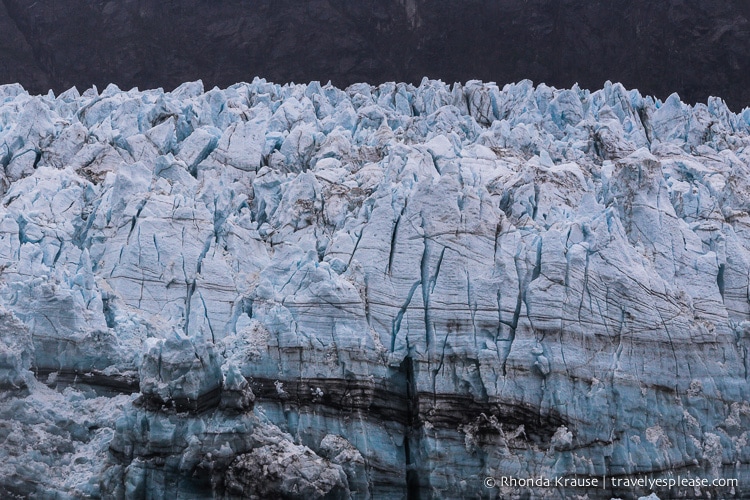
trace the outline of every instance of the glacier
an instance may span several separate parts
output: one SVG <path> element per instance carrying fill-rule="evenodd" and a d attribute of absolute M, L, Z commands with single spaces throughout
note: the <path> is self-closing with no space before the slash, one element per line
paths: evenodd
<path fill-rule="evenodd" d="M 750 493 L 750 358 L 750 109 L 733 114 L 719 97 L 691 107 L 674 95 L 662 101 L 608 82 L 602 90 L 558 89 L 525 81 L 500 87 L 490 82 L 355 85 L 343 89 L 317 83 L 280 85 L 259 79 L 207 92 L 199 80 L 171 91 L 108 88 L 33 96 L 17 84 L 0 86 L 0 491 L 5 498 L 585 498 L 747 497 Z M 485 486 L 485 478 L 674 477 L 738 479 L 736 486 L 679 489 Z"/>

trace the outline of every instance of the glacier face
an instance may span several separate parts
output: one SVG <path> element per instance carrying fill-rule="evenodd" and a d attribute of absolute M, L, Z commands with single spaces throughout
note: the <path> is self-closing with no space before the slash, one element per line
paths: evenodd
<path fill-rule="evenodd" d="M 405 498 L 514 497 L 523 489 L 484 489 L 484 477 L 594 477 L 642 474 L 740 478 L 738 488 L 709 491 L 724 498 L 750 492 L 748 349 L 750 325 L 750 110 L 733 115 L 719 98 L 688 107 L 675 94 L 662 103 L 613 83 L 598 91 L 560 90 L 526 81 L 500 88 L 491 83 L 354 85 L 344 90 L 318 84 L 278 86 L 259 80 L 205 92 L 200 82 L 183 84 L 173 92 L 107 89 L 32 97 L 16 84 L 0 87 L 0 149 L 2 196 L 0 231 L 0 491 L 7 496 L 198 498 L 208 497 Z M 645 488 L 594 490 L 535 489 L 538 498 L 577 494 L 595 498 L 648 494 Z"/>

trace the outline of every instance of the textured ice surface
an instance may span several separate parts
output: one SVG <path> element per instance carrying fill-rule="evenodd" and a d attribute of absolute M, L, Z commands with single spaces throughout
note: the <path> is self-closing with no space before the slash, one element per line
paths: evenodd
<path fill-rule="evenodd" d="M 168 498 L 245 497 L 330 498 L 511 498 L 522 490 L 483 488 L 484 477 L 593 477 L 642 474 L 740 478 L 736 489 L 713 490 L 714 498 L 750 492 L 748 350 L 750 324 L 750 110 L 733 115 L 719 98 L 690 108 L 674 95 L 662 103 L 613 83 L 596 92 L 519 83 L 499 89 L 494 83 L 354 85 L 345 90 L 317 84 L 283 86 L 257 81 L 205 92 L 200 82 L 184 84 L 174 91 L 71 90 L 59 96 L 30 96 L 18 86 L 0 86 L 0 442 L 0 491 L 4 496 Z M 534 497 L 636 498 L 652 493 L 645 489 L 571 490 L 541 489 Z"/>

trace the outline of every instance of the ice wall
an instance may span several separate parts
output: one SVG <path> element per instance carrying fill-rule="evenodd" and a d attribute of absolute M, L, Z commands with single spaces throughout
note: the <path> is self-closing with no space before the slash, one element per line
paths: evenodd
<path fill-rule="evenodd" d="M 688 107 L 675 94 L 662 103 L 613 83 L 594 93 L 577 88 L 560 90 L 526 81 L 500 88 L 490 82 L 354 85 L 344 90 L 318 84 L 281 86 L 258 80 L 205 92 L 200 82 L 184 84 L 173 92 L 107 89 L 32 97 L 17 85 L 0 86 L 0 184 L 0 491 L 8 495 L 177 498 L 233 497 L 344 498 L 511 498 L 522 489 L 484 489 L 485 476 L 592 477 L 646 473 L 740 478 L 740 488 L 711 494 L 740 496 L 750 491 L 748 340 L 750 319 L 750 111 L 732 115 L 720 99 Z M 541 489 L 532 493 L 540 498 L 577 494 L 598 498 L 647 494 L 643 489 Z"/>

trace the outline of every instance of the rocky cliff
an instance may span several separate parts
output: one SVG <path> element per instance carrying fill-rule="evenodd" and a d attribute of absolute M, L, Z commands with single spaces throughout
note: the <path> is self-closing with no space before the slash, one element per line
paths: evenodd
<path fill-rule="evenodd" d="M 76 84 L 79 89 L 116 83 L 123 88 L 173 88 L 185 81 L 203 79 L 207 86 L 226 86 L 258 76 L 277 81 L 331 81 L 341 88 L 362 80 L 375 84 L 393 80 L 418 84 L 425 75 L 451 83 L 477 78 L 502 84 L 526 79 L 567 88 L 577 82 L 585 88 L 599 88 L 609 79 L 664 99 L 674 91 L 691 104 L 713 95 L 722 96 L 735 111 L 750 104 L 750 7 L 746 0 L 711 2 L 699 0 L 634 1 L 616 0 L 467 0 L 463 1 L 431 0 L 319 0 L 300 3 L 288 0 L 168 0 L 41 0 L 31 3 L 19 0 L 0 1 L 0 83 L 19 82 L 36 93 L 61 92 Z"/>

